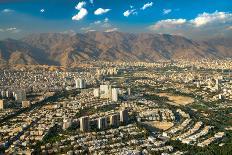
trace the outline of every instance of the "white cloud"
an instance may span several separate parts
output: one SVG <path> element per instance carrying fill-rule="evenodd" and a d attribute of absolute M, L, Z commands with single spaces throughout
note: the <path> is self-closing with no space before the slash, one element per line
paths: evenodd
<path fill-rule="evenodd" d="M 110 19 L 106 18 L 104 20 L 105 23 L 109 22 L 109 20 Z"/>
<path fill-rule="evenodd" d="M 118 28 L 114 28 L 110 29 L 108 29 L 104 32 L 111 32 L 118 31 Z"/>
<path fill-rule="evenodd" d="M 97 21 L 95 21 L 94 24 L 101 24 L 101 21 L 99 20 Z"/>
<path fill-rule="evenodd" d="M 41 9 L 40 12 L 43 13 L 45 12 L 45 9 Z"/>
<path fill-rule="evenodd" d="M 199 14 L 196 18 L 190 21 L 194 26 L 198 27 L 206 25 L 212 23 L 224 23 L 232 20 L 232 14 L 224 12 L 219 12 L 217 11 L 211 14 L 207 13 L 204 12 L 203 14 Z"/>
<path fill-rule="evenodd" d="M 14 27 L 13 27 L 9 28 L 7 28 L 6 31 L 13 31 L 18 29 Z"/>
<path fill-rule="evenodd" d="M 131 15 L 131 14 L 135 15 L 133 14 L 137 14 L 136 9 L 131 9 L 133 10 L 127 10 L 122 14 L 126 17 L 127 17 Z"/>
<path fill-rule="evenodd" d="M 87 29 L 86 33 L 91 32 L 96 32 L 96 30 L 92 29 L 88 30 Z"/>
<path fill-rule="evenodd" d="M 168 20 L 163 20 L 159 21 L 155 24 L 151 26 L 150 25 L 150 29 L 154 30 L 162 28 L 169 28 L 178 26 L 182 25 L 186 23 L 186 19 L 166 19 Z"/>
<path fill-rule="evenodd" d="M 22 30 L 15 28 L 17 27 L 11 27 L 7 28 L 4 28 L 6 29 L 0 28 L 0 32 L 4 32 L 3 33 L 5 32 L 12 33 L 17 33 L 21 31 Z"/>
<path fill-rule="evenodd" d="M 91 27 L 82 27 L 81 30 L 83 31 L 87 31 L 91 29 Z"/>
<path fill-rule="evenodd" d="M 144 4 L 142 8 L 140 9 L 143 10 L 144 10 L 148 8 L 153 6 L 153 2 L 149 2 L 145 4 Z"/>
<path fill-rule="evenodd" d="M 107 18 L 102 19 L 104 20 L 100 20 L 94 21 L 95 22 L 89 24 L 88 26 L 84 27 L 81 28 L 81 30 L 86 32 L 87 31 L 91 30 L 95 30 L 103 32 L 109 30 L 110 30 L 116 27 L 116 26 L 111 24 L 109 19 Z"/>
<path fill-rule="evenodd" d="M 173 11 L 170 9 L 163 9 L 163 14 L 165 15 L 171 13 Z"/>
<path fill-rule="evenodd" d="M 182 34 L 188 37 L 197 38 L 205 38 L 220 35 L 228 36 L 232 34 L 227 32 L 230 28 L 232 24 L 232 13 L 215 11 L 214 13 L 203 13 L 198 15 L 194 18 L 189 20 L 183 19 L 170 19 L 162 20 L 158 21 L 149 27 L 150 30 L 157 33 L 163 33 L 178 34 Z"/>
<path fill-rule="evenodd" d="M 73 20 L 80 20 L 84 18 L 88 13 L 88 11 L 86 9 L 82 8 L 81 8 L 77 15 L 73 16 L 72 19 Z"/>
<path fill-rule="evenodd" d="M 75 9 L 80 10 L 86 5 L 86 2 L 82 1 L 83 2 L 79 2 L 76 6 Z"/>
<path fill-rule="evenodd" d="M 10 13 L 15 11 L 11 9 L 10 9 L 4 9 L 0 12 L 5 13 Z"/>
<path fill-rule="evenodd" d="M 232 30 L 232 26 L 229 26 L 225 29 L 228 30 Z"/>
<path fill-rule="evenodd" d="M 98 8 L 99 9 L 95 10 L 94 14 L 97 15 L 101 15 L 106 13 L 110 11 L 112 9 L 108 9 Z"/>
<path fill-rule="evenodd" d="M 74 30 L 70 29 L 71 30 L 67 30 L 59 33 L 64 34 L 66 34 L 71 36 L 75 36 L 76 34 L 76 32 Z"/>
<path fill-rule="evenodd" d="M 92 25 L 96 25 L 103 24 L 100 26 L 104 27 L 108 27 L 111 25 L 107 22 L 109 22 L 109 20 L 110 19 L 106 18 L 105 19 L 101 21 L 102 20 L 98 20 L 93 23 L 89 24 Z"/>
<path fill-rule="evenodd" d="M 108 28 L 112 26 L 110 23 L 105 23 L 101 25 L 101 27 L 106 28 Z"/>

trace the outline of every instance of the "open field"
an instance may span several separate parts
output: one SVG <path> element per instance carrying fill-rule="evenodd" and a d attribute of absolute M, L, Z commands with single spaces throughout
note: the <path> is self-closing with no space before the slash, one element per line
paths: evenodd
<path fill-rule="evenodd" d="M 169 97 L 167 98 L 171 101 L 170 102 L 166 102 L 172 105 L 178 106 L 183 105 L 185 106 L 186 105 L 190 104 L 194 102 L 194 99 L 190 97 L 183 96 L 179 96 L 168 93 L 161 93 L 157 94 L 158 96 L 163 97 Z"/>
<path fill-rule="evenodd" d="M 172 122 L 160 121 L 150 121 L 145 123 L 147 124 L 161 130 L 165 130 L 163 131 L 170 129 L 174 124 Z"/>

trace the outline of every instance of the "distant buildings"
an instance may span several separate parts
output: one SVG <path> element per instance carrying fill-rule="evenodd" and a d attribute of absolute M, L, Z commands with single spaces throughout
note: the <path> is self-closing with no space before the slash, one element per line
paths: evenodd
<path fill-rule="evenodd" d="M 90 127 L 89 122 L 89 117 L 87 116 L 83 117 L 81 117 L 80 120 L 80 130 L 84 132 L 89 131 Z"/>
<path fill-rule="evenodd" d="M 99 88 L 95 88 L 93 91 L 94 97 L 100 97 L 100 89 Z"/>
<path fill-rule="evenodd" d="M 131 94 L 131 88 L 128 88 L 127 90 L 129 97 Z"/>
<path fill-rule="evenodd" d="M 86 83 L 84 79 L 77 78 L 79 79 L 75 79 L 75 82 L 76 88 L 82 89 L 86 88 Z"/>
<path fill-rule="evenodd" d="M 118 100 L 118 88 L 112 88 L 112 95 L 111 100 L 117 102 Z"/>
<path fill-rule="evenodd" d="M 110 118 L 110 125 L 113 126 L 119 126 L 119 115 L 117 114 L 113 114 L 115 115 L 111 115 Z"/>
<path fill-rule="evenodd" d="M 100 98 L 104 98 L 109 99 L 111 98 L 111 85 L 100 85 Z"/>
<path fill-rule="evenodd" d="M 6 91 L 1 91 L 1 97 L 4 98 L 6 97 Z"/>
<path fill-rule="evenodd" d="M 118 88 L 112 88 L 111 85 L 100 85 L 100 88 L 95 88 L 93 91 L 93 92 L 94 97 L 99 97 L 105 99 L 109 99 L 116 102 L 118 101 Z"/>
<path fill-rule="evenodd" d="M 106 117 L 102 117 L 98 119 L 98 129 L 103 129 L 107 128 L 107 118 Z"/>
<path fill-rule="evenodd" d="M 129 117 L 128 111 L 129 110 L 125 109 L 121 111 L 120 112 L 120 122 L 127 123 L 128 121 L 128 115 Z"/>
<path fill-rule="evenodd" d="M 20 103 L 25 100 L 26 100 L 26 91 L 24 90 L 18 90 L 18 91 L 14 93 L 15 101 L 19 103 Z"/>
<path fill-rule="evenodd" d="M 221 89 L 220 88 L 219 86 L 220 82 L 219 79 L 216 79 L 215 88 L 217 90 Z"/>
<path fill-rule="evenodd" d="M 68 129 L 71 125 L 72 123 L 71 119 L 65 118 L 63 120 L 63 130 L 64 130 Z"/>
<path fill-rule="evenodd" d="M 9 98 L 13 97 L 13 93 L 12 92 L 8 90 L 7 92 L 6 90 L 6 97 Z"/>
<path fill-rule="evenodd" d="M 3 109 L 4 109 L 5 105 L 6 101 L 5 103 L 5 100 L 0 100 L 0 110 Z"/>

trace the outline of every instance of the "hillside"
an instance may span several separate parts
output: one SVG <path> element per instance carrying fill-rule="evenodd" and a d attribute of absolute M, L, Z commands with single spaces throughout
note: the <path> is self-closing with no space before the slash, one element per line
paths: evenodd
<path fill-rule="evenodd" d="M 84 60 L 108 60 L 113 61 L 117 60 L 126 61 L 154 61 L 162 59 L 175 59 L 179 58 L 188 59 L 215 58 L 225 58 L 232 57 L 232 39 L 217 38 L 202 42 L 190 40 L 184 37 L 165 34 L 150 34 L 146 33 L 138 34 L 115 32 L 105 33 L 107 32 L 90 32 L 88 33 L 72 35 L 56 33 L 47 33 L 30 35 L 20 40 L 7 39 L 0 42 L 0 63 L 19 64 L 49 64 L 69 66 Z"/>

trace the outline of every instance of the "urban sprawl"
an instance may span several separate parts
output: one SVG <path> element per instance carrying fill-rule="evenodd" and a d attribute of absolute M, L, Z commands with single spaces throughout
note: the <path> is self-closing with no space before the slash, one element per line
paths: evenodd
<path fill-rule="evenodd" d="M 199 153 L 208 154 L 231 154 L 232 134 L 232 60 L 214 60 L 204 59 L 196 61 L 177 60 L 169 61 L 161 61 L 152 63 L 144 62 L 112 62 L 100 61 L 84 62 L 72 68 L 66 68 L 51 66 L 22 66 L 2 68 L 0 72 L 0 154 L 66 154 L 70 155 L 89 154 L 103 155 L 107 154 L 114 155 L 142 155 L 159 154 L 166 155 L 195 154 Z"/>

